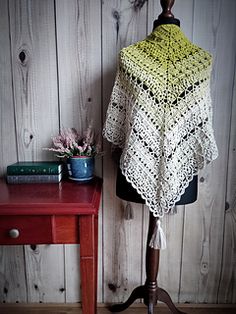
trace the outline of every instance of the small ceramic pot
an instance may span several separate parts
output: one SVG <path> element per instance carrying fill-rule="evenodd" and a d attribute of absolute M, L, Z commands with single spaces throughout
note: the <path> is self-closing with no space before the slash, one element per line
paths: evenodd
<path fill-rule="evenodd" d="M 92 179 L 94 175 L 94 157 L 78 156 L 73 156 L 68 159 L 68 163 L 69 179 L 77 181 L 84 182 L 88 181 Z"/>

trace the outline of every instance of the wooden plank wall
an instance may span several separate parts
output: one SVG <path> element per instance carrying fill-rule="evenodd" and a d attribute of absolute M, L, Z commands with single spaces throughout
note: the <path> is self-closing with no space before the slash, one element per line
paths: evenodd
<path fill-rule="evenodd" d="M 144 38 L 152 29 L 153 21 L 161 11 L 159 0 L 69 0 L 0 0 L 0 114 L 0 175 L 4 176 L 7 165 L 18 160 L 38 160 L 53 159 L 53 155 L 41 149 L 50 145 L 50 137 L 57 132 L 61 126 L 74 127 L 82 131 L 92 119 L 97 130 L 101 132 L 116 70 L 117 54 L 121 48 Z M 219 150 L 219 158 L 199 175 L 199 194 L 197 203 L 178 207 L 176 215 L 167 216 L 164 221 L 169 248 L 161 253 L 159 284 L 168 290 L 176 302 L 236 303 L 235 247 L 236 243 L 236 182 L 235 178 L 236 130 L 236 48 L 236 2 L 232 0 L 176 0 L 173 12 L 181 21 L 181 28 L 191 40 L 213 54 L 214 62 L 212 77 L 212 94 L 214 113 L 214 127 Z M 125 300 L 134 287 L 145 281 L 145 252 L 148 211 L 146 207 L 138 204 L 130 204 L 134 213 L 134 219 L 125 220 L 126 203 L 115 197 L 116 164 L 112 161 L 110 145 L 104 141 L 105 157 L 96 162 L 96 172 L 105 179 L 99 219 L 99 269 L 98 302 L 119 302 Z M 74 245 L 42 245 L 38 246 L 1 246 L 0 251 L 0 302 L 78 302 L 80 298 L 79 270 L 78 266 L 79 248 Z"/>

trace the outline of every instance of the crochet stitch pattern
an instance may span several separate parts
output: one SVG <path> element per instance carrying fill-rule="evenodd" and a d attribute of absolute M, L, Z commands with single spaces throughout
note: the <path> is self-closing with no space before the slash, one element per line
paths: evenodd
<path fill-rule="evenodd" d="M 212 58 L 210 54 L 192 43 L 187 39 L 179 27 L 173 24 L 159 25 L 146 39 L 121 50 L 119 54 L 119 60 L 117 73 L 106 117 L 103 133 L 107 140 L 120 147 L 122 151 L 120 166 L 122 173 L 142 197 L 155 217 L 160 217 L 172 210 L 176 202 L 180 200 L 181 196 L 195 175 L 208 163 L 217 158 L 218 152 L 212 126 L 212 111 L 210 91 L 210 79 L 212 64 Z"/>

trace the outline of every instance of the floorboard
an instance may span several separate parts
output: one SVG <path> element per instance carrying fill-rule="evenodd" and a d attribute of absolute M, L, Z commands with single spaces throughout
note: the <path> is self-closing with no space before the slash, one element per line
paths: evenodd
<path fill-rule="evenodd" d="M 0 313 L 3 314 L 82 314 L 81 305 L 75 304 L 24 304 L 0 304 Z M 236 314 L 236 305 L 189 305 L 182 304 L 177 307 L 187 314 Z M 132 307 L 121 313 L 128 314 L 147 314 L 147 308 L 142 305 L 136 305 Z M 170 314 L 171 312 L 163 305 L 158 305 L 155 310 L 155 314 Z M 107 308 L 102 305 L 98 305 L 98 314 L 108 314 L 110 313 Z"/>

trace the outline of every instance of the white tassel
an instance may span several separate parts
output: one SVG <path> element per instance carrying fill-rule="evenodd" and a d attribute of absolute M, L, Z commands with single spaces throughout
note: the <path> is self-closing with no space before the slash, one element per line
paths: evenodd
<path fill-rule="evenodd" d="M 124 219 L 126 220 L 130 220 L 134 219 L 134 215 L 132 206 L 131 205 L 128 201 L 127 204 L 124 209 Z"/>
<path fill-rule="evenodd" d="M 161 226 L 161 222 L 159 218 L 156 223 L 156 225 L 154 229 L 153 234 L 149 243 L 149 245 L 151 248 L 158 249 L 166 249 L 166 238 L 163 230 Z"/>
<path fill-rule="evenodd" d="M 175 215 L 176 213 L 177 215 L 177 206 L 173 206 L 173 208 L 171 208 L 170 213 L 171 214 Z"/>

